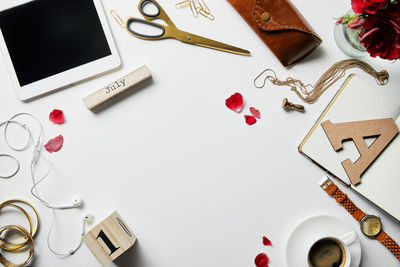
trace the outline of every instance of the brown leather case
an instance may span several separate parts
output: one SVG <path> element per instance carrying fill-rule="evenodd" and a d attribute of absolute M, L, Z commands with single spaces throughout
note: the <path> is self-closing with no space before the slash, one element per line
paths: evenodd
<path fill-rule="evenodd" d="M 252 28 L 276 56 L 284 66 L 290 65 L 302 59 L 311 53 L 321 44 L 322 40 L 313 30 L 293 4 L 288 0 L 228 0 L 230 3 Z"/>

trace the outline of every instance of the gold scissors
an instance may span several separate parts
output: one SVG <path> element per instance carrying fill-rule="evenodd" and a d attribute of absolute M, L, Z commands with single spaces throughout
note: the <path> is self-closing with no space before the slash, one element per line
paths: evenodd
<path fill-rule="evenodd" d="M 134 36 L 142 39 L 151 40 L 156 40 L 168 38 L 173 38 L 183 42 L 209 48 L 241 55 L 250 56 L 250 52 L 246 50 L 216 41 L 197 35 L 183 31 L 178 29 L 160 5 L 154 0 L 141 0 L 138 6 L 139 12 L 144 16 L 146 20 L 132 17 L 128 17 L 125 23 L 125 29 Z M 140 24 L 150 26 L 161 31 L 155 34 L 149 34 L 138 31 L 135 25 L 139 26 Z M 154 19 L 160 19 L 166 22 L 168 26 L 153 22 Z M 146 6 L 154 11 L 152 13 L 145 11 Z"/>

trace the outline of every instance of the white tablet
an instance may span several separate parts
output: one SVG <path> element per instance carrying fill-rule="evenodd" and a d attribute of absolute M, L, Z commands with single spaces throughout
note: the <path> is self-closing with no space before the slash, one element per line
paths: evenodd
<path fill-rule="evenodd" d="M 121 62 L 101 4 L 100 0 L 34 0 L 5 10 L 0 12 L 0 47 L 14 87 L 18 96 L 23 101 L 34 97 L 66 86 L 121 66 Z"/>

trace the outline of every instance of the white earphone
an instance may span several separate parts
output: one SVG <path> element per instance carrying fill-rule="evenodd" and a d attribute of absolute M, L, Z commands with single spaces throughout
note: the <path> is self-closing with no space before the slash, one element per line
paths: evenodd
<path fill-rule="evenodd" d="M 79 207 L 81 207 L 83 204 L 83 198 L 80 196 L 74 196 L 72 201 L 72 205 L 74 208 Z"/>
<path fill-rule="evenodd" d="M 94 217 L 93 215 L 89 213 L 85 213 L 82 217 L 83 222 L 89 224 L 90 224 L 94 221 Z"/>
<path fill-rule="evenodd" d="M 51 207 L 49 208 L 60 209 L 72 209 L 81 207 L 83 204 L 83 198 L 80 196 L 74 196 L 72 199 L 72 203 L 68 205 L 55 207 Z"/>
<path fill-rule="evenodd" d="M 85 213 L 82 217 L 83 224 L 82 235 L 83 237 L 85 234 L 85 225 L 88 224 L 92 224 L 94 220 L 94 216 L 93 215 L 89 213 Z"/>
<path fill-rule="evenodd" d="M 33 166 L 34 164 L 32 162 L 31 167 L 31 176 L 33 184 L 31 188 L 31 194 L 36 198 L 44 205 L 49 208 L 56 209 L 70 209 L 79 208 L 84 205 L 83 204 L 83 199 L 80 195 L 73 196 L 71 203 L 71 204 L 64 205 L 58 206 L 49 204 L 48 202 L 42 199 L 39 195 L 37 187 L 39 183 L 40 183 L 48 176 L 51 171 L 51 167 L 48 172 L 40 179 L 37 182 L 36 180 L 33 173 Z"/>
<path fill-rule="evenodd" d="M 42 199 L 39 195 L 37 186 L 49 175 L 52 169 L 52 164 L 47 159 L 40 155 L 40 146 L 43 133 L 43 126 L 37 118 L 31 114 L 27 113 L 18 113 L 6 121 L 0 122 L 0 126 L 5 125 L 4 134 L 5 139 L 8 146 L 15 151 L 25 151 L 33 144 L 32 158 L 30 164 L 30 168 L 33 185 L 31 188 L 31 194 L 47 207 L 52 209 L 53 213 L 53 217 L 50 229 L 49 230 L 47 238 L 47 244 L 50 251 L 56 255 L 63 257 L 74 254 L 82 245 L 82 237 L 78 246 L 67 253 L 59 253 L 52 249 L 50 243 L 50 237 L 54 224 L 56 215 L 55 210 L 72 209 L 83 207 L 83 198 L 80 196 L 73 196 L 71 204 L 60 206 L 51 205 L 46 201 Z M 7 131 L 9 124 L 16 124 L 25 130 L 28 135 L 28 141 L 22 148 L 13 147 L 9 142 L 7 136 Z M 24 124 L 15 120 L 15 118 L 19 116 L 27 116 L 33 118 L 40 127 L 40 132 L 36 141 L 35 142 L 30 129 Z M 37 181 L 34 175 L 34 167 L 39 157 L 47 162 L 51 168 Z M 85 225 L 93 222 L 94 218 L 92 214 L 85 214 L 82 218 L 82 236 L 85 236 Z M 9 157 L 13 159 L 17 162 L 18 166 L 17 170 L 9 177 L 0 177 L 1 178 L 8 178 L 13 176 L 19 171 L 19 162 L 13 156 L 7 155 L 0 155 L 4 157 Z"/>
<path fill-rule="evenodd" d="M 83 198 L 81 196 L 75 195 L 77 196 L 73 196 L 72 201 L 72 203 L 68 205 L 55 207 L 51 207 L 49 208 L 60 209 L 69 209 L 78 208 L 82 206 L 83 204 Z"/>
<path fill-rule="evenodd" d="M 54 226 L 55 216 L 55 211 L 53 208 L 53 218 L 52 222 L 47 238 L 47 244 L 50 251 L 54 254 L 61 257 L 66 257 L 72 255 L 77 251 L 78 251 L 81 246 L 83 242 L 82 238 L 85 234 L 86 233 L 85 229 L 87 224 L 91 224 L 94 220 L 94 216 L 93 215 L 89 213 L 85 213 L 82 217 L 82 231 L 80 241 L 78 245 L 74 248 L 70 249 L 67 253 L 61 253 L 57 252 L 51 247 L 50 242 L 50 235 Z"/>

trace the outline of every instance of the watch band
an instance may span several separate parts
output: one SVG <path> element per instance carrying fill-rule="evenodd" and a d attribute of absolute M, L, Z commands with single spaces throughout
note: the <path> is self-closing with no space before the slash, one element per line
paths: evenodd
<path fill-rule="evenodd" d="M 382 230 L 381 231 L 376 237 L 377 240 L 384 245 L 387 249 L 391 251 L 394 256 L 400 261 L 400 246 L 388 235 Z"/>
<path fill-rule="evenodd" d="M 321 185 L 322 188 L 331 196 L 336 199 L 337 203 L 338 203 L 344 207 L 359 223 L 361 220 L 366 214 L 360 209 L 349 199 L 347 195 L 342 192 L 328 177 L 328 180 L 325 180 Z"/>
<path fill-rule="evenodd" d="M 342 205 L 359 223 L 366 214 L 360 209 L 349 199 L 347 195 L 342 192 L 327 176 L 320 182 L 320 186 L 341 205 Z M 388 235 L 382 230 L 381 230 L 379 234 L 375 238 L 381 243 L 400 261 L 400 246 Z"/>

